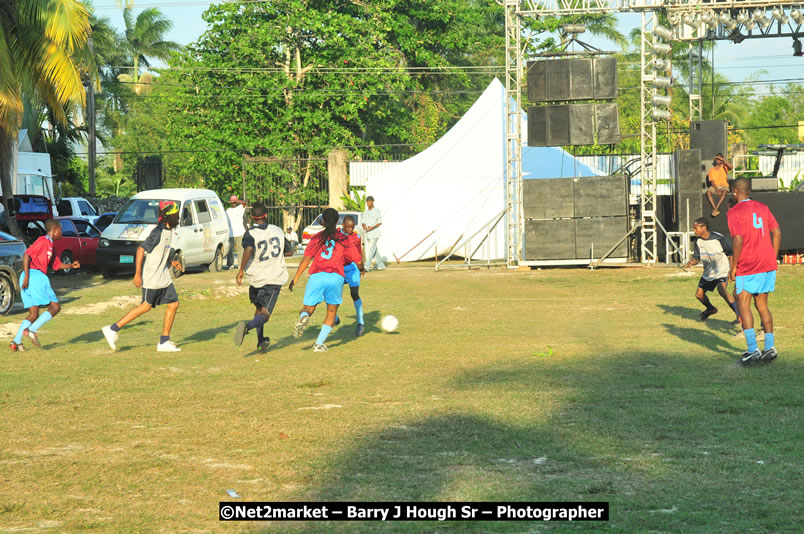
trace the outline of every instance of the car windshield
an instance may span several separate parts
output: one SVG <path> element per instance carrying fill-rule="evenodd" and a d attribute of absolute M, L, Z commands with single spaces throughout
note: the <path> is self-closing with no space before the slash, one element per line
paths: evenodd
<path fill-rule="evenodd" d="M 114 224 L 157 224 L 160 200 L 142 199 L 131 199 L 117 215 L 114 220 Z"/>

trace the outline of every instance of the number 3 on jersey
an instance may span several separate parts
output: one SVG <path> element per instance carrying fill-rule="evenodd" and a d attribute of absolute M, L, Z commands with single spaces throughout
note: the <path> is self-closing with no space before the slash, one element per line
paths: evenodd
<path fill-rule="evenodd" d="M 326 250 L 321 252 L 320 256 L 324 259 L 329 259 L 332 257 L 333 251 L 335 247 L 335 241 L 333 240 L 329 240 L 326 242 L 327 246 Z"/>

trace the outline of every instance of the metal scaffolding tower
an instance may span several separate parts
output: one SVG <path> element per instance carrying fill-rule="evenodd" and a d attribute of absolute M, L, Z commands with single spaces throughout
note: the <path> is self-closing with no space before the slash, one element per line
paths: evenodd
<path fill-rule="evenodd" d="M 509 268 L 522 260 L 522 238 L 524 234 L 524 219 L 521 208 L 522 188 L 521 165 L 522 139 L 521 93 L 523 69 L 522 56 L 521 20 L 517 13 L 519 0 L 504 0 L 506 27 L 505 33 L 506 41 L 505 109 L 506 157 L 506 204 L 508 209 L 506 226 L 507 230 L 507 256 L 506 261 Z"/>

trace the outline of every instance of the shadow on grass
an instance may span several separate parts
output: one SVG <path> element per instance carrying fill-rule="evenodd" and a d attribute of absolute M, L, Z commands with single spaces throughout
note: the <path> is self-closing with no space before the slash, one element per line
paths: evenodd
<path fill-rule="evenodd" d="M 232 336 L 235 327 L 239 321 L 236 321 L 227 325 L 199 331 L 189 336 L 185 337 L 182 341 L 183 344 L 209 341 L 224 333 L 228 333 Z"/>
<path fill-rule="evenodd" d="M 105 340 L 103 333 L 101 332 L 101 328 L 112 323 L 107 322 L 91 330 L 77 336 L 69 340 L 69 343 L 73 344 L 80 343 L 92 343 Z M 135 322 L 125 326 L 121 331 L 120 337 L 127 335 L 122 332 L 127 332 L 138 329 L 155 321 L 153 320 L 135 320 Z"/>
<path fill-rule="evenodd" d="M 284 501 L 610 501 L 612 522 L 567 524 L 525 523 L 371 523 L 372 530 L 416 532 L 450 530 L 481 532 L 533 531 L 533 524 L 544 530 L 609 529 L 625 532 L 672 531 L 718 532 L 773 531 L 794 520 L 796 513 L 785 505 L 801 497 L 801 490 L 788 482 L 790 469 L 798 471 L 800 453 L 791 441 L 799 432 L 786 424 L 804 400 L 804 389 L 795 387 L 800 377 L 780 367 L 744 369 L 715 358 L 698 358 L 676 353 L 655 351 L 596 357 L 577 361 L 525 359 L 463 371 L 440 385 L 444 400 L 473 397 L 462 413 L 454 408 L 421 408 L 418 415 L 401 416 L 377 431 L 343 437 L 339 452 L 324 456 L 313 465 L 304 489 Z M 348 532 L 367 523 L 329 522 L 323 530 Z M 319 532 L 323 525 L 310 523 L 287 526 L 287 531 Z M 754 496 L 768 493 L 778 497 L 758 502 Z M 778 401 L 789 395 L 787 405 Z"/>
<path fill-rule="evenodd" d="M 701 328 L 687 328 L 669 324 L 663 324 L 663 326 L 669 334 L 677 337 L 683 341 L 696 344 L 707 350 L 722 352 L 729 355 L 735 355 L 741 353 L 743 349 L 739 346 L 735 344 L 725 340 L 720 336 L 709 329 Z M 736 333 L 733 326 L 725 323 L 724 332 Z M 713 327 L 715 323 L 706 322 Z"/>

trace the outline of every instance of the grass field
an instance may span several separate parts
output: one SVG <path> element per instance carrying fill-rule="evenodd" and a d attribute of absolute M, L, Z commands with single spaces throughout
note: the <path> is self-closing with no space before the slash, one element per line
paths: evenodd
<path fill-rule="evenodd" d="M 367 334 L 353 338 L 354 311 L 345 291 L 344 323 L 330 335 L 328 354 L 310 351 L 323 315 L 319 310 L 301 341 L 290 336 L 304 291 L 283 292 L 267 331 L 273 342 L 268 354 L 255 354 L 253 334 L 237 349 L 231 343 L 234 324 L 251 316 L 246 290 L 234 287 L 232 273 L 192 273 L 175 282 L 182 300 L 172 337 L 184 350 L 176 354 L 155 353 L 163 310 L 153 311 L 120 332 L 120 351 L 111 354 L 99 331 L 136 302 L 136 290 L 126 278 L 109 282 L 88 274 L 51 277 L 63 302 L 62 312 L 40 332 L 44 348 L 0 356 L 0 532 L 407 531 L 527 532 L 597 529 L 624 532 L 801 532 L 804 524 L 804 356 L 803 319 L 804 267 L 782 266 L 772 304 L 780 359 L 762 368 L 741 368 L 735 359 L 745 346 L 723 301 L 712 299 L 721 311 L 704 324 L 696 321 L 700 306 L 693 297 L 698 276 L 667 268 L 559 269 L 525 272 L 494 270 L 433 272 L 430 265 L 397 267 L 364 277 Z M 219 523 L 216 513 L 229 488 L 248 501 L 610 501 L 609 523 Z M 376 325 L 383 314 L 397 315 L 401 324 L 398 333 L 382 334 Z M 24 315 L 19 311 L 3 319 L 7 331 L 15 330 Z"/>

